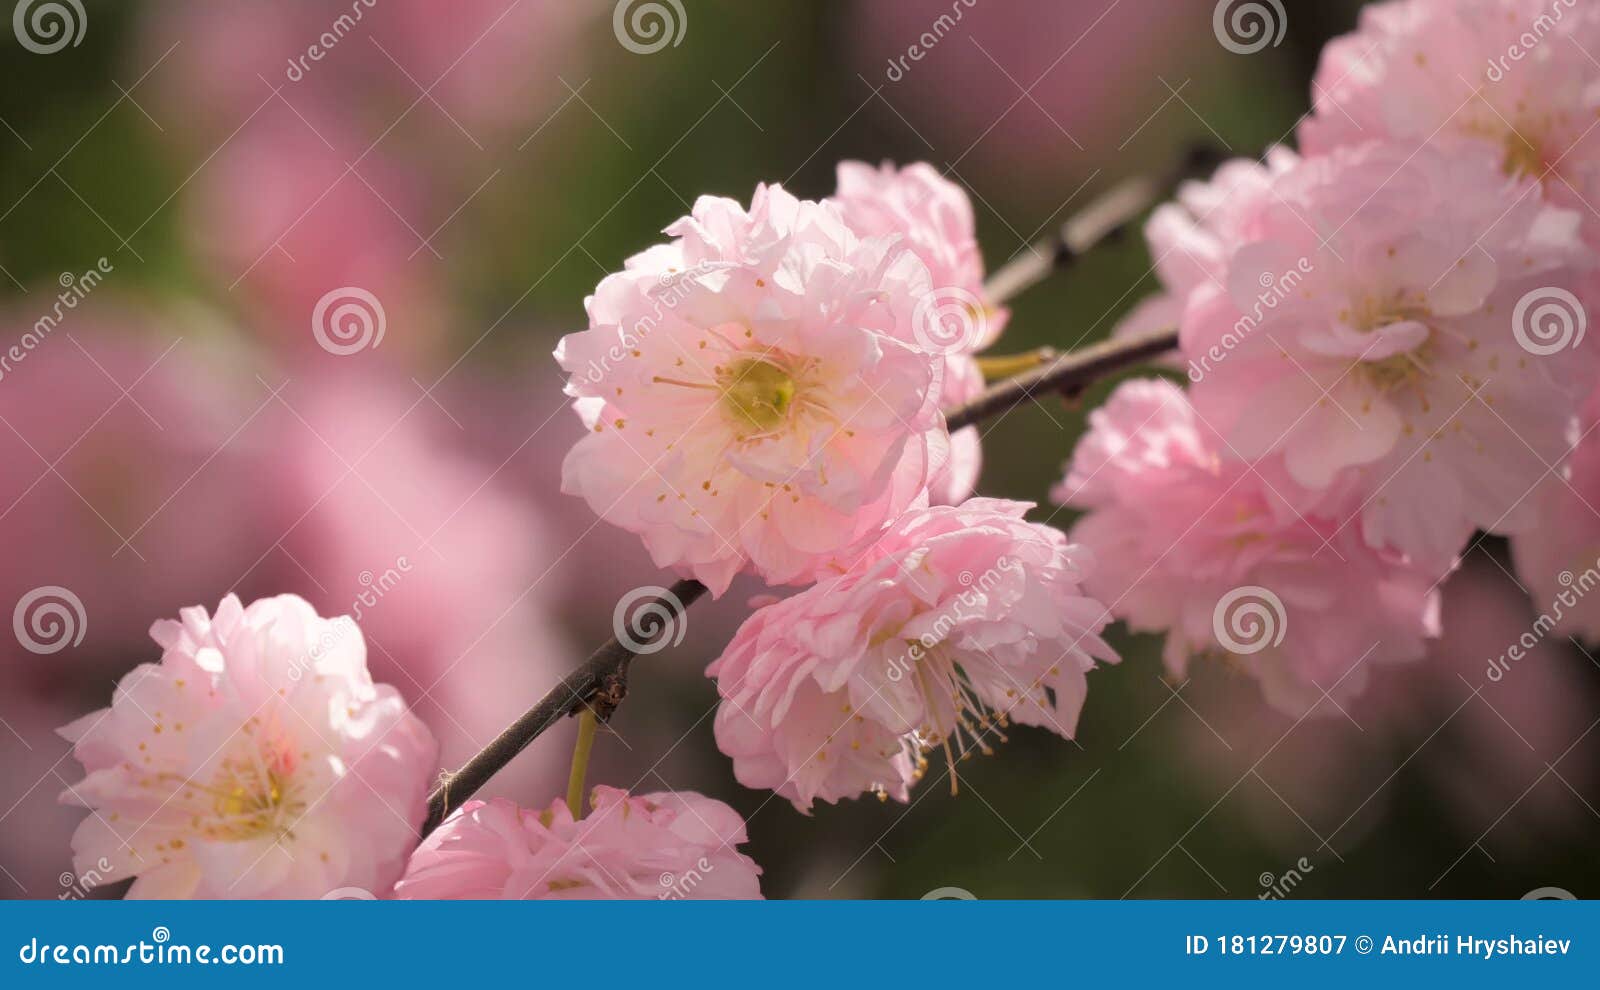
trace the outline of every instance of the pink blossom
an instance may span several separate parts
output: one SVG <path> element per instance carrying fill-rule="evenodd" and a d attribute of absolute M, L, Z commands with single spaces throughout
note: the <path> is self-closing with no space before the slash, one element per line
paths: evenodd
<path fill-rule="evenodd" d="M 1191 658 L 1201 655 L 1228 656 L 1260 681 L 1269 703 L 1298 716 L 1317 705 L 1326 690 L 1339 700 L 1359 693 L 1373 665 L 1420 659 L 1427 637 L 1438 635 L 1438 573 L 1421 570 L 1391 551 L 1372 550 L 1340 516 L 1302 516 L 1294 507 L 1304 496 L 1279 463 L 1270 459 L 1253 464 L 1222 456 L 1220 439 L 1200 419 L 1182 391 L 1166 380 L 1137 380 L 1123 384 L 1090 419 L 1091 428 L 1078 445 L 1064 482 L 1052 494 L 1057 501 L 1090 511 L 1074 526 L 1070 537 L 1093 552 L 1099 562 L 1086 588 L 1134 631 L 1166 633 L 1164 660 L 1174 677 L 1187 677 Z"/>
<path fill-rule="evenodd" d="M 948 437 L 939 411 L 943 358 L 908 344 L 913 309 L 929 288 L 927 267 L 890 238 L 857 238 L 831 204 L 797 200 L 777 186 L 761 186 L 748 211 L 732 200 L 702 197 L 689 215 L 666 229 L 677 239 L 631 258 L 623 272 L 606 277 L 587 303 L 591 328 L 564 337 L 555 355 L 570 377 L 566 388 L 589 433 L 572 448 L 563 467 L 563 491 L 582 496 L 599 516 L 642 537 L 656 564 L 694 576 L 720 596 L 736 573 L 749 568 L 773 584 L 807 581 L 860 541 L 873 538 L 906 509 L 926 500 L 929 480 L 947 458 Z"/>
<path fill-rule="evenodd" d="M 1569 311 L 1566 335 L 1551 341 L 1532 301 L 1552 301 L 1581 283 L 1592 262 L 1577 233 L 1577 217 L 1526 194 L 1531 181 L 1505 177 L 1482 155 L 1368 145 L 1301 161 L 1279 151 L 1268 166 L 1233 164 L 1221 173 L 1220 185 L 1191 187 L 1181 203 L 1159 211 L 1149 229 L 1168 286 L 1181 297 L 1181 340 L 1197 414 L 1222 434 L 1221 457 L 1251 461 L 1281 454 L 1288 476 L 1317 500 L 1354 495 L 1364 538 L 1374 547 L 1388 546 L 1433 565 L 1447 564 L 1475 527 L 1498 533 L 1521 533 L 1533 520 L 1524 496 L 1564 448 L 1563 431 L 1596 348 L 1573 331 L 1582 314 Z"/>
<path fill-rule="evenodd" d="M 373 684 L 366 668 L 365 642 L 352 620 L 322 620 L 305 601 L 291 595 L 258 600 L 246 608 L 230 594 L 210 617 L 201 606 L 182 610 L 180 619 L 155 622 L 150 634 L 164 650 L 160 662 L 136 666 L 119 684 L 111 705 L 61 728 L 88 775 L 68 788 L 61 800 L 92 810 L 73 835 L 74 865 L 80 875 L 93 868 L 106 883 L 137 876 L 128 896 L 146 898 L 315 898 L 344 885 L 384 893 L 399 876 L 424 814 L 427 789 L 437 765 L 434 739 L 392 687 Z"/>
<path fill-rule="evenodd" d="M 743 819 L 727 805 L 692 792 L 664 792 L 632 796 L 619 789 L 603 786 L 592 789 L 590 815 L 577 821 L 562 798 L 543 811 L 525 810 L 504 799 L 468 801 L 427 838 L 415 852 L 394 894 L 403 899 L 760 899 L 759 866 L 734 848 L 747 840 Z"/>
<path fill-rule="evenodd" d="M 1540 522 L 1512 539 L 1511 547 L 1517 575 L 1532 597 L 1535 610 L 1550 617 L 1552 631 L 1562 636 L 1576 635 L 1590 642 L 1600 642 L 1600 390 L 1590 397 L 1570 430 L 1571 453 L 1558 469 L 1548 473 L 1531 499 Z"/>
<path fill-rule="evenodd" d="M 1600 87 L 1595 86 L 1595 53 L 1600 53 L 1600 7 L 1583 0 L 1398 0 L 1364 7 L 1358 31 L 1328 43 L 1313 85 L 1315 112 L 1300 128 L 1301 143 L 1309 155 L 1375 140 L 1388 141 L 1406 155 L 1422 144 L 1446 147 L 1463 142 L 1482 146 L 1507 174 L 1538 180 L 1551 200 L 1572 208 L 1600 235 L 1600 224 L 1583 204 L 1596 201 L 1600 188 L 1600 134 L 1593 126 L 1600 107 Z"/>
<path fill-rule="evenodd" d="M 733 760 L 736 777 L 749 788 L 771 788 L 807 812 L 817 798 L 833 803 L 868 791 L 905 801 L 910 784 L 923 775 L 928 750 L 943 748 L 955 786 L 955 759 L 991 751 L 1013 721 L 1072 737 L 1095 660 L 1117 661 L 1099 635 L 1108 618 L 1103 607 L 1080 590 L 1091 559 L 1054 529 L 1024 521 L 1025 503 L 973 498 L 960 506 L 912 511 L 845 572 L 753 614 L 710 668 L 722 699 L 714 724 L 718 745 Z"/>
<path fill-rule="evenodd" d="M 977 397 L 983 391 L 984 377 L 971 355 L 990 346 L 1003 330 L 1010 311 L 989 305 L 984 292 L 984 265 L 977 239 L 973 207 L 964 189 L 940 175 L 933 166 L 921 162 L 898 169 L 888 162 L 876 169 L 862 162 L 840 162 L 834 199 L 850 227 L 861 236 L 899 236 L 928 267 L 933 288 L 931 294 L 920 301 L 912 320 L 913 345 L 945 354 L 946 364 L 941 406 L 947 409 Z M 972 494 L 982 464 L 978 428 L 971 426 L 952 435 L 952 461 L 931 484 L 933 501 L 956 505 Z"/>

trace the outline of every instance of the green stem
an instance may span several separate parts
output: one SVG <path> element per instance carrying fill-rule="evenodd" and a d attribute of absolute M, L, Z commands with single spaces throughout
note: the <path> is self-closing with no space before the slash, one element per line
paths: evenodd
<path fill-rule="evenodd" d="M 586 772 L 596 733 L 598 722 L 593 710 L 586 706 L 579 714 L 578 734 L 574 749 L 567 793 L 567 804 L 575 819 L 582 819 Z"/>
<path fill-rule="evenodd" d="M 986 356 L 979 356 L 975 359 L 983 376 L 987 382 L 993 382 L 1014 377 L 1055 359 L 1058 355 L 1054 348 L 1044 347 L 1035 350 L 1016 354 Z"/>

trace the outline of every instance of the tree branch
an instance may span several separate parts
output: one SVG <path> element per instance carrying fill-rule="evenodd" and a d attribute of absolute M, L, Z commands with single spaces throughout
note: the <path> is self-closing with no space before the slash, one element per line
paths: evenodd
<path fill-rule="evenodd" d="M 1177 346 L 1177 329 L 1168 329 L 1131 337 L 1112 339 L 1061 355 L 1042 367 L 995 384 L 975 400 L 946 413 L 947 426 L 951 432 L 997 415 L 1003 415 L 1024 402 L 1035 401 L 1043 395 L 1058 394 L 1069 396 L 1110 373 L 1144 362 Z"/>
<path fill-rule="evenodd" d="M 457 771 L 443 773 L 439 785 L 428 799 L 428 814 L 420 834 L 426 835 L 534 740 L 561 719 L 590 706 L 600 721 L 606 721 L 625 697 L 628 665 L 639 652 L 613 638 L 595 651 L 538 702 Z M 707 590 L 703 584 L 695 580 L 680 580 L 667 593 L 639 606 L 641 610 L 666 609 L 672 617 L 660 623 L 655 636 L 645 642 L 633 641 L 642 649 L 661 636 L 670 635 L 686 609 Z"/>
<path fill-rule="evenodd" d="M 999 306 L 1041 281 L 1054 271 L 1067 268 L 1093 247 L 1126 234 L 1146 211 L 1168 198 L 1184 180 L 1202 176 L 1214 170 L 1222 157 L 1211 147 L 1197 146 L 1187 152 L 1179 162 L 1164 175 L 1132 177 L 1121 182 L 1064 222 L 1054 233 L 1040 240 L 991 274 L 985 285 L 984 296 L 991 305 Z"/>
<path fill-rule="evenodd" d="M 594 651 L 587 660 L 459 770 L 441 774 L 441 782 L 428 799 L 428 814 L 420 834 L 426 836 L 529 744 L 563 718 L 592 707 L 600 721 L 606 721 L 625 697 L 628 665 L 639 652 L 614 638 Z M 1134 178 L 1119 185 L 1064 223 L 1058 231 L 995 272 L 984 288 L 987 299 L 998 306 L 1054 271 L 1066 267 L 1090 248 L 1129 230 L 1139 217 L 1184 178 L 1203 170 L 1216 156 L 1205 150 L 1191 152 L 1179 167 L 1163 178 Z M 1144 361 L 1176 346 L 1176 330 L 1104 342 L 1057 357 L 1045 366 L 998 383 L 974 401 L 945 413 L 951 431 L 1009 411 L 1018 405 L 1051 394 L 1068 395 L 1110 373 Z M 687 608 L 707 590 L 699 581 L 683 580 L 642 608 L 660 607 L 672 615 L 657 635 L 668 635 Z"/>
<path fill-rule="evenodd" d="M 421 833 L 425 836 L 540 735 L 561 719 L 591 707 L 600 721 L 606 721 L 625 697 L 629 662 L 660 636 L 670 635 L 688 607 L 707 590 L 699 581 L 683 580 L 674 584 L 667 593 L 639 606 L 643 610 L 663 609 L 672 617 L 659 625 L 655 637 L 632 648 L 613 638 L 593 652 L 588 659 L 458 771 L 443 774 L 439 787 L 429 796 L 429 812 Z M 977 399 L 946 414 L 951 431 L 1009 411 L 1019 404 L 1048 394 L 1068 392 L 1082 387 L 1111 372 L 1134 365 L 1176 346 L 1176 330 L 1103 342 L 1058 358 L 1047 366 L 997 384 Z"/>

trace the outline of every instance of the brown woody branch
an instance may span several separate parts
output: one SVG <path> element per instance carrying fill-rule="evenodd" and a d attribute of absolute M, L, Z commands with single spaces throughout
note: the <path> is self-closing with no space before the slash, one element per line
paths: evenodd
<path fill-rule="evenodd" d="M 429 797 L 428 814 L 420 834 L 427 835 L 533 741 L 562 719 L 589 707 L 605 722 L 625 698 L 629 663 L 649 642 L 631 647 L 614 638 L 600 647 L 522 716 L 457 771 L 442 773 L 440 784 Z M 1117 186 L 1066 222 L 1053 234 L 994 273 L 985 288 L 986 299 L 998 306 L 1055 271 L 1064 268 L 1092 247 L 1124 233 L 1180 180 L 1201 170 L 1211 159 L 1207 153 L 1194 152 L 1168 177 L 1131 179 Z M 974 401 L 945 413 L 951 431 L 1006 413 L 1021 404 L 1054 394 L 1069 396 L 1108 374 L 1143 362 L 1176 346 L 1176 330 L 1108 341 L 1055 357 L 1041 367 L 998 383 Z M 699 581 L 682 580 L 641 608 L 666 608 L 672 617 L 657 630 L 657 637 L 670 634 L 686 609 L 707 590 Z"/>

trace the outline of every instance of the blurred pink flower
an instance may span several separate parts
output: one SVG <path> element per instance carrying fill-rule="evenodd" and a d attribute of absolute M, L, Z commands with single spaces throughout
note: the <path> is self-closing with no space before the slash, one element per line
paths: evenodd
<path fill-rule="evenodd" d="M 744 821 L 727 805 L 692 792 L 663 792 L 630 797 L 625 791 L 604 786 L 592 789 L 590 815 L 576 821 L 562 798 L 541 812 L 522 809 L 504 799 L 467 801 L 419 846 L 394 894 L 404 899 L 760 899 L 758 866 L 735 848 L 746 841 Z"/>
<path fill-rule="evenodd" d="M 1554 631 L 1562 635 L 1576 635 L 1591 643 L 1600 641 L 1600 543 L 1600 411 L 1600 390 L 1591 395 L 1570 431 L 1571 452 L 1565 462 L 1542 479 L 1531 499 L 1540 523 L 1510 540 L 1517 576 L 1528 586 L 1535 608 L 1548 615 Z"/>
<path fill-rule="evenodd" d="M 1564 832 L 1576 837 L 1594 822 L 1578 793 L 1596 776 L 1592 746 L 1576 746 L 1595 715 L 1586 702 L 1595 668 L 1562 637 L 1544 634 L 1519 659 L 1492 674 L 1497 660 L 1536 629 L 1526 598 L 1488 553 L 1473 552 L 1442 586 L 1442 636 L 1429 642 L 1424 662 L 1375 670 L 1373 689 L 1330 710 L 1332 718 L 1264 718 L 1251 690 L 1233 678 L 1200 678 L 1182 693 L 1199 717 L 1171 707 L 1181 725 L 1175 736 L 1149 742 L 1156 752 L 1180 754 L 1184 775 L 1206 781 L 1201 797 L 1228 793 L 1260 837 L 1273 839 L 1286 865 L 1304 853 L 1318 870 L 1361 847 L 1372 832 L 1384 837 L 1416 805 L 1433 808 L 1440 827 L 1460 834 L 1460 845 L 1434 849 L 1434 856 L 1415 866 L 1425 885 L 1481 855 L 1477 848 L 1500 860 L 1512 849 L 1548 849 Z M 1157 702 L 1171 696 L 1156 690 Z"/>
<path fill-rule="evenodd" d="M 974 498 L 958 507 L 937 507 L 908 513 L 843 574 L 755 612 L 709 669 L 722 699 L 714 722 L 718 746 L 734 760 L 734 773 L 747 787 L 772 789 L 808 812 L 816 799 L 833 802 L 871 792 L 905 801 L 911 783 L 922 776 L 928 750 L 943 747 L 955 788 L 955 759 L 992 751 L 991 737 L 1003 741 L 1010 722 L 1043 727 L 1071 739 L 1087 692 L 1086 673 L 1099 661 L 1116 662 L 1116 656 L 1098 635 L 1110 616 L 1080 589 L 1091 559 L 1052 528 L 1023 521 L 1028 504 Z"/>
<path fill-rule="evenodd" d="M 137 876 L 128 896 L 146 898 L 315 898 L 343 885 L 384 892 L 398 877 L 423 819 L 427 789 L 437 767 L 437 744 L 394 689 L 370 680 L 361 630 L 348 618 L 322 620 L 306 602 L 292 595 L 258 600 L 246 608 L 230 594 L 211 617 L 201 606 L 182 610 L 180 620 L 159 620 L 150 633 L 164 651 L 159 664 L 141 664 L 121 680 L 110 708 L 87 715 L 62 729 L 88 774 L 80 784 L 69 785 L 61 800 L 92 809 L 73 836 L 74 864 L 80 875 L 109 862 L 105 882 Z"/>
<path fill-rule="evenodd" d="M 1564 432 L 1596 349 L 1572 333 L 1563 348 L 1539 343 L 1527 301 L 1578 287 L 1594 261 L 1577 236 L 1577 217 L 1543 205 L 1526 180 L 1507 179 L 1482 155 L 1368 145 L 1302 161 L 1278 152 L 1269 167 L 1231 166 L 1223 179 L 1233 189 L 1206 218 L 1187 216 L 1202 193 L 1160 210 L 1149 226 L 1154 250 L 1190 254 L 1210 279 L 1182 299 L 1181 339 L 1196 412 L 1225 437 L 1223 457 L 1251 461 L 1280 453 L 1290 478 L 1319 496 L 1355 495 L 1368 544 L 1393 547 L 1433 567 L 1446 565 L 1476 527 L 1504 534 L 1524 531 L 1534 521 L 1523 495 L 1565 449 Z"/>
<path fill-rule="evenodd" d="M 566 390 L 589 433 L 574 446 L 563 467 L 563 491 L 583 497 L 600 517 L 642 536 L 657 565 L 693 575 L 720 596 L 737 573 L 748 568 L 773 584 L 805 582 L 860 541 L 873 538 L 908 507 L 926 499 L 929 479 L 948 457 L 948 438 L 939 409 L 943 358 L 908 345 L 913 309 L 928 290 L 927 267 L 889 239 L 858 239 L 833 205 L 798 200 L 777 186 L 760 186 L 748 211 L 732 200 L 704 197 L 666 232 L 678 239 L 630 258 L 625 271 L 607 277 L 587 303 L 591 329 L 563 337 L 555 356 L 570 376 Z"/>
<path fill-rule="evenodd" d="M 349 104 L 374 117 L 363 124 L 373 140 L 404 112 L 433 128 L 466 129 L 461 142 L 527 137 L 523 129 L 537 124 L 567 95 L 556 76 L 583 72 L 587 51 L 577 42 L 596 14 L 589 6 L 556 0 L 458 0 L 445 17 L 431 0 L 358 0 L 332 5 L 314 0 L 281 0 L 272 4 L 222 4 L 200 0 L 169 0 L 146 9 L 138 72 L 161 60 L 151 77 L 167 105 L 190 116 L 188 129 L 221 141 L 260 107 L 277 100 L 275 89 L 296 106 Z"/>
<path fill-rule="evenodd" d="M 378 375 L 310 375 L 288 384 L 249 436 L 267 462 L 277 509 L 254 553 L 249 586 L 268 582 L 300 588 L 327 610 L 359 615 L 377 675 L 400 686 L 439 739 L 445 764 L 460 764 L 518 716 L 576 663 L 578 654 L 562 634 L 553 602 L 559 593 L 558 553 L 537 503 L 507 488 L 493 463 L 470 456 L 462 427 L 453 422 L 445 397 L 402 392 Z M 507 778 L 517 786 L 553 788 L 563 776 L 564 756 L 545 746 L 519 760 Z"/>
<path fill-rule="evenodd" d="M 1219 62 L 1232 57 L 1209 39 L 1214 0 L 1101 0 L 1067 3 L 995 4 L 972 0 L 903 0 L 859 5 L 846 38 L 865 86 L 878 90 L 891 109 L 876 107 L 890 131 L 955 151 L 953 167 L 966 174 L 987 173 L 1003 192 L 1060 187 L 1064 165 L 1088 173 L 1094 164 L 1117 161 L 1135 129 L 1188 75 L 1222 76 L 1223 65 L 1205 65 L 1207 57 Z M 1061 204 L 1053 195 L 1047 204 L 1034 202 L 1048 212 Z"/>
<path fill-rule="evenodd" d="M 1444 148 L 1463 142 L 1481 146 L 1508 174 L 1540 182 L 1551 201 L 1574 209 L 1591 229 L 1591 241 L 1600 244 L 1600 223 L 1585 204 L 1600 200 L 1600 135 L 1593 126 L 1600 104 L 1592 53 L 1600 51 L 1600 7 L 1576 0 L 1393 0 L 1363 7 L 1359 30 L 1328 43 L 1313 85 L 1315 112 L 1300 128 L 1300 140 L 1307 154 L 1322 154 L 1334 148 L 1384 139 L 1405 154 L 1424 144 Z"/>
<path fill-rule="evenodd" d="M 423 215 L 429 200 L 425 186 L 396 161 L 379 152 L 364 155 L 335 118 L 305 118 L 275 105 L 227 144 L 198 176 L 185 207 L 196 251 L 218 281 L 261 308 L 246 326 L 264 334 L 264 342 L 291 355 L 328 361 L 358 351 L 367 362 L 427 354 L 445 328 L 436 258 L 423 244 L 421 230 L 436 226 Z M 371 294 L 359 320 L 338 320 L 337 305 L 363 293 Z"/>
<path fill-rule="evenodd" d="M 1194 655 L 1229 656 L 1260 681 L 1269 704 L 1297 716 L 1318 707 L 1326 690 L 1338 701 L 1359 694 L 1373 666 L 1421 658 L 1427 637 L 1439 635 L 1436 583 L 1443 573 L 1416 568 L 1395 553 L 1367 548 L 1346 516 L 1302 516 L 1293 506 L 1299 490 L 1274 459 L 1251 463 L 1225 458 L 1219 438 L 1199 419 L 1184 393 L 1169 381 L 1155 379 L 1126 382 L 1090 418 L 1090 430 L 1079 443 L 1065 481 L 1052 494 L 1057 501 L 1090 510 L 1071 530 L 1071 538 L 1091 550 L 1099 562 L 1086 588 L 1135 630 L 1167 634 L 1163 657 L 1174 677 L 1186 677 Z"/>
<path fill-rule="evenodd" d="M 233 441 L 266 391 L 239 381 L 229 369 L 230 351 L 200 331 L 196 312 L 155 312 L 105 302 L 97 294 L 55 320 L 47 300 L 35 314 L 14 309 L 1 321 L 0 350 L 33 341 L 0 377 L 0 537 L 14 557 L 31 565 L 0 569 L 0 600 L 8 609 L 40 584 L 66 587 L 80 599 L 89 618 L 81 648 L 62 653 L 45 665 L 13 648 L 0 649 L 0 665 L 17 668 L 19 676 L 79 703 L 85 685 L 98 694 L 127 664 L 119 650 L 143 638 L 151 616 L 175 613 L 179 607 L 232 586 L 253 543 L 252 530 L 266 511 L 266 499 L 248 470 L 244 446 Z M 114 293 L 114 285 L 101 284 L 94 293 Z M 106 284 L 123 276 L 113 269 Z"/>

